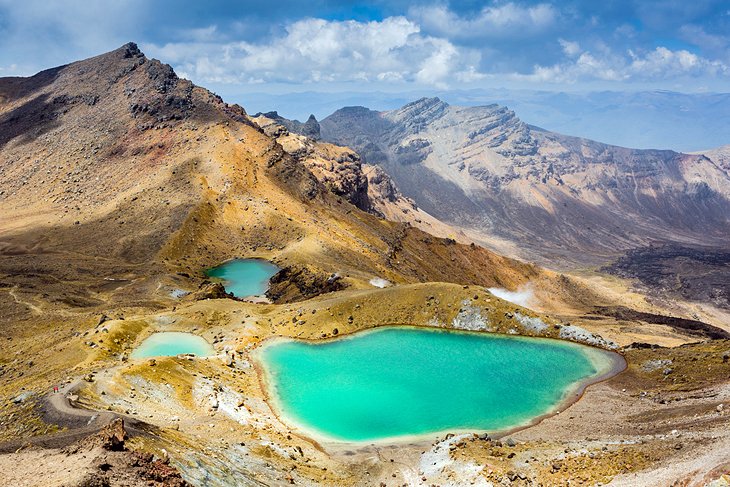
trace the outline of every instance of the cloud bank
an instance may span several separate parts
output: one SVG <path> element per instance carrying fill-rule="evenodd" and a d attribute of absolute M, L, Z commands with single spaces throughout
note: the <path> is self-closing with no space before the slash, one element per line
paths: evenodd
<path fill-rule="evenodd" d="M 524 85 L 542 88 L 622 85 L 694 91 L 726 86 L 730 78 L 730 13 L 726 0 L 691 2 L 683 0 L 618 0 L 600 3 L 575 0 L 552 1 L 537 0 L 469 2 L 385 0 L 334 2 L 281 0 L 275 4 L 213 0 L 203 5 L 193 0 L 145 2 L 141 0 L 98 1 L 58 0 L 53 2 L 0 0 L 0 65 L 3 73 L 31 74 L 37 70 L 113 49 L 127 41 L 137 41 L 149 55 L 157 56 L 197 83 L 232 86 L 309 85 L 345 84 L 350 88 L 367 90 L 409 86 L 447 88 Z"/>
<path fill-rule="evenodd" d="M 450 80 L 469 81 L 478 78 L 477 67 L 481 59 L 477 50 L 458 48 L 446 39 L 423 35 L 419 25 L 401 16 L 371 22 L 343 21 L 329 21 L 321 19 L 304 19 L 288 25 L 284 34 L 265 43 L 239 41 L 218 43 L 209 41 L 197 42 L 167 43 L 161 46 L 150 44 L 146 49 L 177 66 L 182 73 L 203 81 L 230 83 L 271 83 L 374 82 L 415 82 L 442 87 L 448 86 Z M 215 32 L 215 27 L 210 27 L 205 32 Z"/>
<path fill-rule="evenodd" d="M 707 78 L 730 79 L 730 59 L 704 57 L 688 48 L 674 49 L 661 45 L 648 47 L 638 39 L 634 28 L 622 22 L 611 33 L 615 40 L 612 45 L 582 33 L 580 29 L 566 31 L 566 24 L 576 21 L 575 12 L 561 11 L 558 6 L 546 3 L 525 6 L 510 2 L 488 5 L 472 15 L 462 15 L 445 5 L 412 6 L 405 15 L 387 17 L 377 21 L 333 20 L 306 18 L 285 25 L 281 31 L 262 40 L 221 40 L 223 30 L 214 25 L 191 30 L 184 35 L 191 40 L 146 45 L 148 51 L 173 63 L 182 73 L 202 82 L 238 84 L 288 83 L 293 84 L 346 83 L 371 84 L 412 84 L 442 88 L 479 84 L 484 81 L 563 85 L 585 82 L 612 82 L 629 83 Z M 701 27 L 683 25 L 677 34 L 708 47 L 707 51 L 717 55 L 728 42 L 724 36 L 707 34 Z M 585 21 L 595 24 L 596 18 Z"/>

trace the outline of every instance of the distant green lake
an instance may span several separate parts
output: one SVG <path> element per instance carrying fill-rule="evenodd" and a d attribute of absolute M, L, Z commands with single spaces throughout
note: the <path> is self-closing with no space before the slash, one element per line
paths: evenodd
<path fill-rule="evenodd" d="M 277 266 L 264 260 L 256 259 L 235 259 L 227 262 L 217 267 L 209 269 L 206 273 L 208 276 L 222 280 L 226 291 L 231 293 L 235 296 L 241 298 L 265 294 L 269 286 L 269 279 L 280 270 Z"/>
<path fill-rule="evenodd" d="M 178 332 L 161 332 L 153 334 L 143 341 L 130 355 L 131 358 L 142 358 L 166 356 L 175 356 L 181 354 L 194 354 L 198 356 L 207 356 L 215 354 L 213 346 L 201 337 L 190 333 Z"/>
<path fill-rule="evenodd" d="M 500 431 L 523 425 L 538 417 L 551 412 L 569 398 L 575 398 L 586 383 L 621 367 L 623 360 L 619 355 L 566 341 L 408 327 L 382 327 L 339 339 L 321 342 L 308 342 L 286 339 L 277 340 L 264 345 L 255 354 L 264 371 L 268 391 L 275 407 L 284 420 L 310 434 L 330 440 L 361 442 L 448 431 L 472 430 Z"/>

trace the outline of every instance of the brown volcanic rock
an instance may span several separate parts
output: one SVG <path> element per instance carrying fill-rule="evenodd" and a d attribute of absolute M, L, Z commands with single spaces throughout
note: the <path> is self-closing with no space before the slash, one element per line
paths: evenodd
<path fill-rule="evenodd" d="M 215 299 L 220 299 L 230 297 L 228 293 L 225 291 L 225 287 L 220 283 L 215 283 L 208 281 L 204 281 L 198 290 L 190 295 L 190 298 L 194 300 Z"/>
<path fill-rule="evenodd" d="M 0 484 L 18 486 L 54 485 L 74 487 L 186 487 L 190 485 L 182 477 L 179 471 L 169 463 L 169 459 L 157 459 L 152 454 L 125 449 L 125 441 L 127 436 L 122 419 L 116 419 L 99 431 L 62 450 L 34 448 L 0 456 Z"/>
<path fill-rule="evenodd" d="M 316 141 L 320 139 L 320 126 L 314 115 L 310 115 L 306 122 L 303 123 L 297 120 L 290 120 L 281 116 L 275 111 L 254 114 L 254 119 L 261 119 L 256 122 L 267 120 L 283 127 L 289 132 L 301 135 L 313 140 Z"/>
<path fill-rule="evenodd" d="M 168 181 L 175 171 L 168 171 L 173 152 L 186 142 L 169 132 L 185 124 L 201 124 L 231 120 L 246 121 L 245 113 L 241 108 L 228 107 L 213 95 L 176 76 L 170 67 L 144 57 L 134 44 L 127 44 L 116 51 L 41 73 L 23 83 L 17 79 L 0 79 L 0 91 L 10 101 L 0 105 L 1 148 L 0 169 L 4 182 L 0 202 L 14 218 L 39 211 L 50 214 L 44 223 L 71 224 L 84 221 L 86 210 L 95 210 L 104 205 L 118 206 L 132 220 L 146 220 L 149 216 L 135 215 L 140 202 L 132 203 L 124 193 L 139 193 L 156 183 L 163 185 L 185 184 L 185 181 Z M 187 211 L 188 202 L 171 201 L 165 209 L 167 226 L 180 219 L 177 210 Z"/>
<path fill-rule="evenodd" d="M 381 167 L 376 165 L 363 164 L 359 155 L 351 149 L 319 141 L 319 124 L 317 123 L 314 137 L 308 135 L 307 124 L 285 119 L 274 112 L 258 114 L 252 119 L 268 135 L 276 139 L 286 152 L 290 154 L 308 168 L 312 173 L 327 189 L 363 210 L 392 221 L 409 223 L 431 234 L 471 242 L 466 236 L 419 209 L 413 200 L 402 195 L 393 181 Z M 308 123 L 317 121 L 311 117 Z"/>
<path fill-rule="evenodd" d="M 270 279 L 270 287 L 265 295 L 274 302 L 287 302 L 307 299 L 318 295 L 341 290 L 347 287 L 342 281 L 341 276 L 334 274 L 327 274 L 306 265 L 289 266 L 281 270 Z"/>
<path fill-rule="evenodd" d="M 309 169 L 316 178 L 331 192 L 343 198 L 364 211 L 372 211 L 371 203 L 368 197 L 368 181 L 363 172 L 359 155 L 350 149 L 325 143 L 319 143 L 316 139 L 305 134 L 312 131 L 307 131 L 301 126 L 294 125 L 298 121 L 290 121 L 281 117 L 275 112 L 264 114 L 258 114 L 252 119 L 268 135 L 274 138 L 282 147 L 285 151 Z M 319 127 L 317 123 L 316 137 L 319 137 Z M 298 132 L 292 129 L 302 130 L 302 134 Z"/>
<path fill-rule="evenodd" d="M 89 437 L 82 441 L 82 449 L 90 449 L 96 447 L 100 447 L 106 450 L 115 451 L 120 451 L 124 450 L 124 445 L 128 436 L 124 427 L 124 422 L 122 418 L 117 418 L 103 428 L 97 433 Z"/>

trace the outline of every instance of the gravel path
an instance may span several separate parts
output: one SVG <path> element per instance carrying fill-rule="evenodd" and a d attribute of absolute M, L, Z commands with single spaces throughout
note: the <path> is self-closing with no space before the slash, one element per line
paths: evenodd
<path fill-rule="evenodd" d="M 42 398 L 42 405 L 44 421 L 51 424 L 56 424 L 67 429 L 62 432 L 15 440 L 0 443 L 0 454 L 9 453 L 31 446 L 47 448 L 63 448 L 85 437 L 97 432 L 117 418 L 122 418 L 125 422 L 125 428 L 130 436 L 143 435 L 149 435 L 150 425 L 128 416 L 108 411 L 96 411 L 77 407 L 69 399 L 82 383 L 80 379 L 59 388 L 58 393 L 50 393 Z"/>

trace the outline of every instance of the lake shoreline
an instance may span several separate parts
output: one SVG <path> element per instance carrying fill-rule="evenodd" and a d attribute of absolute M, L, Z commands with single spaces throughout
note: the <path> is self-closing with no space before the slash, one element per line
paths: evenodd
<path fill-rule="evenodd" d="M 208 268 L 203 272 L 206 276 L 223 285 L 226 291 L 236 298 L 244 301 L 268 303 L 269 302 L 265 295 L 270 286 L 270 279 L 282 269 L 269 260 L 259 258 L 232 258 L 214 267 Z"/>
<path fill-rule="evenodd" d="M 487 434 L 494 439 L 501 438 L 536 425 L 546 419 L 562 412 L 582 398 L 587 388 L 595 384 L 611 379 L 626 370 L 628 364 L 622 355 L 614 351 L 578 342 L 550 337 L 539 337 L 418 325 L 386 325 L 372 327 L 337 336 L 318 339 L 275 336 L 269 337 L 258 344 L 250 353 L 264 399 L 278 420 L 291 429 L 293 434 L 305 439 L 320 449 L 331 453 L 338 450 L 366 450 L 372 447 L 382 447 L 404 445 L 424 445 L 448 434 Z M 546 413 L 533 417 L 526 421 L 513 427 L 493 430 L 487 430 L 475 428 L 449 428 L 411 435 L 399 435 L 371 440 L 349 440 L 332 437 L 313 428 L 301 425 L 298 421 L 291 419 L 284 411 L 269 379 L 272 375 L 260 354 L 267 348 L 280 342 L 302 342 L 314 345 L 321 345 L 338 341 L 348 340 L 382 330 L 386 328 L 424 330 L 435 332 L 488 336 L 498 336 L 502 338 L 521 340 L 540 339 L 585 346 L 590 351 L 585 354 L 599 373 L 586 379 L 576 381 L 566 388 L 562 398 L 553 405 Z M 595 354 L 599 351 L 604 354 L 602 358 L 609 357 L 601 370 Z"/>

